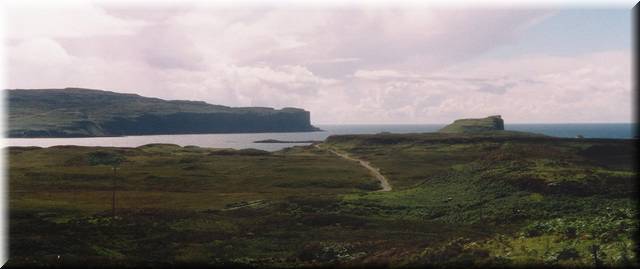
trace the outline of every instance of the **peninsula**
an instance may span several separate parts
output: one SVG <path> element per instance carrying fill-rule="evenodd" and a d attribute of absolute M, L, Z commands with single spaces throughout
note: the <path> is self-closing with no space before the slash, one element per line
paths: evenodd
<path fill-rule="evenodd" d="M 234 133 L 275 132 L 303 132 L 320 130 L 310 124 L 310 113 L 302 109 L 292 108 L 275 109 L 266 107 L 232 107 L 209 104 L 201 101 L 167 100 L 145 97 L 135 94 L 125 94 L 108 91 L 76 88 L 67 88 L 63 89 L 53 89 L 7 90 L 9 122 L 8 137 L 84 137 L 107 136 L 175 134 Z"/>

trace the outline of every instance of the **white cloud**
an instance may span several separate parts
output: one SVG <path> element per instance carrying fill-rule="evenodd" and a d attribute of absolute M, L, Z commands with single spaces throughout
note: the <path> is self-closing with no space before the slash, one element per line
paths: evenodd
<path fill-rule="evenodd" d="M 102 7 L 82 4 L 58 9 L 17 8 L 7 19 L 10 30 L 7 46 L 8 88 L 45 88 L 75 86 L 122 91 L 169 99 L 188 99 L 233 106 L 296 106 L 310 110 L 315 123 L 445 123 L 456 118 L 502 114 L 508 122 L 607 121 L 627 121 L 631 120 L 630 81 L 630 53 L 626 51 L 610 51 L 570 57 L 558 57 L 546 55 L 519 55 L 508 58 L 477 58 L 483 53 L 514 41 L 525 31 L 551 13 L 543 10 L 466 10 L 346 8 L 340 9 L 289 9 L 268 7 L 237 9 L 211 9 L 194 6 L 171 6 L 158 9 Z"/>
<path fill-rule="evenodd" d="M 15 46 L 10 48 L 11 53 L 10 56 L 19 56 L 24 65 L 36 67 L 41 66 L 45 66 L 49 68 L 66 65 L 70 63 L 70 57 L 65 49 L 52 39 L 42 38 L 37 38 L 35 39 L 29 39 L 19 43 Z"/>
<path fill-rule="evenodd" d="M 144 22 L 136 20 L 125 20 L 108 15 L 105 11 L 87 2 L 75 2 L 71 5 L 55 5 L 51 3 L 40 3 L 36 6 L 31 3 L 10 2 L 4 5 L 7 24 L 7 38 L 12 39 L 39 38 L 80 37 L 107 35 L 130 35 L 134 34 L 136 30 L 145 25 Z"/>
<path fill-rule="evenodd" d="M 353 77 L 360 79 L 378 80 L 379 79 L 402 78 L 416 78 L 416 75 L 410 74 L 404 74 L 395 70 L 381 69 L 383 70 L 357 70 L 353 75 Z"/>

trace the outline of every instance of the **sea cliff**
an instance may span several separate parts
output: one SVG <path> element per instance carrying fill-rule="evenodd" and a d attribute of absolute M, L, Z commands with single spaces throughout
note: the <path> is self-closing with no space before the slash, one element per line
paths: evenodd
<path fill-rule="evenodd" d="M 265 107 L 232 107 L 209 104 L 201 101 L 167 100 L 145 97 L 134 94 L 127 94 L 98 90 L 75 88 L 55 89 L 6 90 L 8 101 L 9 126 L 7 136 L 12 137 L 82 137 L 166 134 L 238 133 L 265 132 L 296 132 L 315 131 L 319 129 L 310 124 L 310 112 L 297 108 L 276 109 Z"/>

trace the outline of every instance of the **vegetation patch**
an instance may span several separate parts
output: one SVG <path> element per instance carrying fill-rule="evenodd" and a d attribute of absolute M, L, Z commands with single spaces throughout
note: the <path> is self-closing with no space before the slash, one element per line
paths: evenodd
<path fill-rule="evenodd" d="M 88 147 L 12 148 L 8 150 L 9 183 L 10 257 L 9 266 L 69 266 L 93 263 L 108 266 L 246 266 L 257 267 L 368 266 L 421 267 L 427 265 L 459 267 L 547 265 L 552 266 L 638 266 L 636 234 L 638 230 L 636 180 L 637 174 L 632 165 L 634 152 L 628 140 L 560 139 L 526 134 L 481 132 L 472 134 L 390 134 L 333 136 L 317 146 L 297 146 L 278 151 L 214 149 L 161 144 L 130 148 Z M 380 193 L 380 183 L 356 162 L 343 160 L 328 150 L 335 149 L 368 162 L 390 180 L 394 190 Z M 116 218 L 111 215 L 112 183 L 116 182 Z"/>

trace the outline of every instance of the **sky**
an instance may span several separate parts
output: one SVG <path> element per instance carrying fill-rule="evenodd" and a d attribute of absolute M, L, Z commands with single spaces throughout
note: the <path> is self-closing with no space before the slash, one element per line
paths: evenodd
<path fill-rule="evenodd" d="M 368 5 L 353 3 L 346 5 L 290 5 L 285 2 L 247 3 L 240 5 L 209 5 L 199 2 L 176 4 L 89 2 L 85 1 L 56 5 L 29 5 L 12 2 L 3 6 L 5 88 L 13 89 L 81 87 L 131 93 L 166 99 L 186 99 L 230 106 L 300 107 L 309 110 L 313 124 L 351 124 L 448 123 L 458 118 L 481 117 L 498 114 L 508 123 L 632 122 L 631 5 L 599 6 L 504 6 Z"/>

